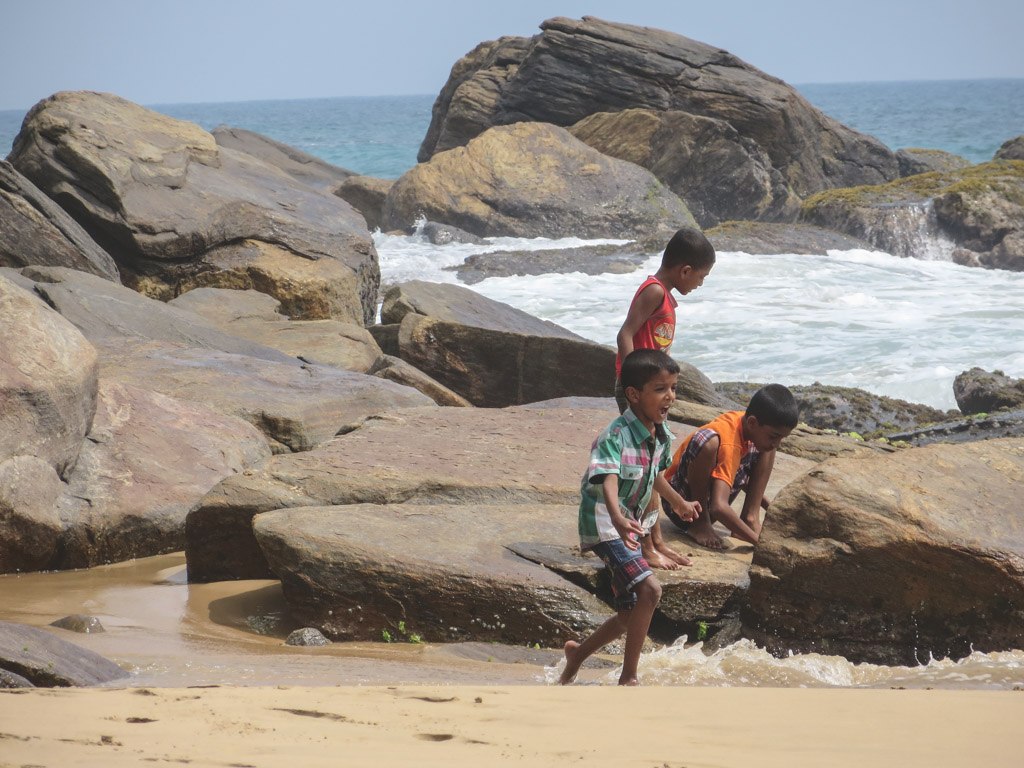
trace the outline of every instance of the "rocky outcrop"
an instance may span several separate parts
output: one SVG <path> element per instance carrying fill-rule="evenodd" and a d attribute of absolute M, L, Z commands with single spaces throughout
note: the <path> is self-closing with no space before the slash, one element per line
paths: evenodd
<path fill-rule="evenodd" d="M 999 160 L 1024 160 L 1024 134 L 1006 141 L 995 153 L 994 159 Z"/>
<path fill-rule="evenodd" d="M 224 477 L 257 466 L 272 455 L 267 439 L 254 427 L 241 419 L 226 416 L 202 404 L 175 399 L 131 386 L 101 381 L 97 412 L 75 469 L 55 506 L 63 526 L 57 552 L 45 567 L 58 569 L 79 568 L 181 550 L 184 546 L 185 517 L 189 509 Z"/>
<path fill-rule="evenodd" d="M 934 443 L 959 443 L 1010 437 L 1024 437 L 1024 409 L 1003 410 L 992 413 L 985 413 L 946 420 L 904 432 L 889 433 L 888 439 L 894 442 L 901 442 L 916 446 L 927 445 Z"/>
<path fill-rule="evenodd" d="M 872 250 L 873 246 L 864 240 L 830 230 L 804 223 L 778 223 L 739 221 L 728 221 L 708 230 L 704 233 L 717 251 L 734 252 L 765 255 L 788 254 L 824 255 L 830 250 Z"/>
<path fill-rule="evenodd" d="M 746 635 L 776 653 L 811 652 L 842 655 L 853 661 L 908 664 L 927 662 L 930 656 L 960 658 L 974 651 L 987 652 L 1020 648 L 1024 642 L 1024 524 L 1019 513 L 1019 496 L 1024 477 L 1024 440 L 1004 439 L 957 445 L 931 445 L 882 456 L 829 460 L 785 488 L 773 502 L 769 519 L 754 555 L 748 606 L 743 615 Z"/>
<path fill-rule="evenodd" d="M 0 243 L 0 266 L 19 267 L 30 265 L 56 265 L 82 270 L 118 282 L 119 274 L 113 259 L 64 211 L 7 162 L 0 159 L 0 229 L 3 233 Z"/>
<path fill-rule="evenodd" d="M 356 175 L 346 179 L 334 189 L 333 193 L 347 202 L 354 208 L 362 214 L 366 222 L 367 227 L 371 232 L 381 228 L 383 206 L 388 193 L 393 185 L 393 180 L 388 180 L 366 176 Z"/>
<path fill-rule="evenodd" d="M 989 372 L 976 367 L 961 373 L 955 378 L 953 386 L 954 396 L 961 412 L 968 415 L 980 414 L 1003 409 L 1024 409 L 1024 379 L 1015 379 L 1006 375 L 1001 371 Z"/>
<path fill-rule="evenodd" d="M 72 324 L 51 309 L 40 298 L 0 276 L 0 386 L 0 462 L 16 456 L 30 456 L 42 460 L 61 476 L 66 476 L 73 468 L 95 412 L 98 382 L 97 354 L 93 347 Z"/>
<path fill-rule="evenodd" d="M 291 320 L 280 312 L 281 304 L 277 299 L 254 290 L 239 291 L 213 288 L 196 288 L 168 302 L 168 306 L 182 309 L 200 316 L 225 333 L 281 352 L 288 357 L 312 363 L 364 373 L 370 370 L 381 355 L 381 350 L 372 336 L 363 326 L 334 320 Z"/>
<path fill-rule="evenodd" d="M 217 145 L 213 136 L 195 125 L 160 115 L 113 95 L 88 92 L 61 92 L 37 104 L 28 114 L 8 159 L 15 167 L 75 218 L 100 246 L 115 258 L 125 284 L 164 300 L 193 286 L 256 287 L 280 298 L 290 316 L 309 318 L 333 317 L 363 324 L 373 321 L 379 276 L 375 250 L 362 217 L 340 198 L 319 192 L 249 154 Z"/>
<path fill-rule="evenodd" d="M 254 535 L 275 574 L 280 578 L 290 612 L 300 623 L 313 625 L 335 640 L 415 639 L 431 642 L 474 640 L 554 646 L 597 627 L 612 612 L 588 592 L 544 568 L 511 553 L 508 546 L 540 530 L 561 540 L 571 540 L 576 528 L 575 507 L 531 504 L 433 504 L 308 507 L 264 513 L 253 520 Z"/>
<path fill-rule="evenodd" d="M 936 171 L 941 172 L 955 171 L 970 166 L 970 161 L 960 156 L 942 150 L 918 148 L 906 148 L 897 151 L 896 155 L 899 163 L 901 177 Z"/>
<path fill-rule="evenodd" d="M 515 251 L 496 251 L 471 255 L 455 268 L 458 279 L 469 286 L 490 277 L 519 276 L 579 272 L 590 275 L 611 273 L 620 274 L 635 271 L 650 259 L 650 249 L 637 243 L 627 245 L 588 245 L 570 248 Z"/>
<path fill-rule="evenodd" d="M 0 461 L 0 574 L 43 570 L 50 567 L 55 558 L 63 526 L 56 505 L 64 486 L 53 467 L 41 459 L 27 455 L 18 455 Z"/>
<path fill-rule="evenodd" d="M 418 155 L 422 163 L 442 151 L 463 145 L 493 126 L 532 120 L 568 127 L 593 114 L 637 108 L 661 112 L 674 111 L 725 122 L 769 157 L 772 167 L 797 196 L 803 197 L 823 189 L 878 183 L 896 178 L 900 172 L 895 155 L 876 140 L 850 130 L 819 112 L 792 88 L 720 49 L 666 31 L 607 22 L 591 17 L 576 20 L 559 17 L 543 22 L 540 34 L 532 38 L 506 38 L 482 44 L 456 64 L 435 103 L 431 123 Z"/>
<path fill-rule="evenodd" d="M 317 157 L 253 131 L 222 125 L 213 129 L 212 134 L 218 146 L 237 150 L 255 157 L 268 164 L 278 168 L 296 180 L 323 192 L 332 193 L 349 178 L 355 175 L 352 171 L 330 164 Z"/>
<path fill-rule="evenodd" d="M 383 229 L 408 229 L 418 217 L 453 225 L 478 236 L 620 238 L 651 236 L 666 240 L 680 227 L 695 225 L 683 202 L 647 171 L 631 163 L 611 158 L 578 141 L 566 129 L 542 123 L 520 123 L 492 128 L 460 147 L 438 154 L 404 174 L 389 191 L 383 213 Z"/>
<path fill-rule="evenodd" d="M 806 201 L 800 216 L 806 221 L 841 231 L 866 240 L 881 249 L 897 255 L 952 260 L 965 265 L 1024 271 L 1024 161 L 999 160 L 945 173 L 927 173 L 882 185 L 824 192 Z"/>
<path fill-rule="evenodd" d="M 417 390 L 426 395 L 438 405 L 456 407 L 473 407 L 471 403 L 463 397 L 403 360 L 393 356 L 384 354 L 379 357 L 367 373 Z"/>
<path fill-rule="evenodd" d="M 648 109 L 628 109 L 623 111 L 592 114 L 568 129 L 573 135 L 604 154 L 634 163 L 647 169 L 683 200 L 701 227 L 710 227 L 731 219 L 792 220 L 799 211 L 800 200 L 765 151 L 754 139 L 743 136 L 726 120 L 676 111 L 655 111 Z"/>
<path fill-rule="evenodd" d="M 31 626 L 0 621 L 0 668 L 26 679 L 34 686 L 41 687 L 68 686 L 93 686 L 128 677 L 128 673 L 109 660 L 93 652 L 63 640 L 51 632 Z"/>

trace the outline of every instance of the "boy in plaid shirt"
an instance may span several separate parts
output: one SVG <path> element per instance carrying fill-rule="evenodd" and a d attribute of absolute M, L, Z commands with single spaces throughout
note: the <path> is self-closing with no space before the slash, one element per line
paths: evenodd
<path fill-rule="evenodd" d="M 579 520 L 580 547 L 595 552 L 604 562 L 610 575 L 617 613 L 582 642 L 570 641 L 565 644 L 566 665 L 559 679 L 562 684 L 572 683 L 583 660 L 625 633 L 626 639 L 620 685 L 638 685 L 637 668 L 642 646 L 662 589 L 641 551 L 640 540 L 649 534 L 658 516 L 657 507 L 647 509 L 655 489 L 681 520 L 692 520 L 700 513 L 700 504 L 684 500 L 665 480 L 663 472 L 671 463 L 671 435 L 664 425 L 674 398 L 679 365 L 661 350 L 642 349 L 630 353 L 622 363 L 621 382 L 630 406 L 601 433 L 593 444 L 590 463 L 582 481 Z"/>

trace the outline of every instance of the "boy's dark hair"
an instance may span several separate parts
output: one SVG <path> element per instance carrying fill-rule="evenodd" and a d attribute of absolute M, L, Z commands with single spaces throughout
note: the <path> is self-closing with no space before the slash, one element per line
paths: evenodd
<path fill-rule="evenodd" d="M 662 351 L 651 349 L 637 349 L 626 356 L 622 363 L 620 377 L 620 381 L 623 388 L 632 387 L 640 389 L 660 372 L 665 371 L 671 374 L 676 374 L 680 373 L 680 367 L 669 355 Z"/>
<path fill-rule="evenodd" d="M 690 266 L 696 269 L 703 269 L 714 265 L 716 258 L 715 249 L 700 230 L 690 227 L 685 227 L 678 230 L 670 240 L 665 249 L 662 258 L 662 266 L 672 268 L 680 266 Z"/>
<path fill-rule="evenodd" d="M 751 399 L 746 410 L 746 415 L 755 417 L 761 425 L 788 428 L 792 429 L 797 425 L 799 417 L 799 407 L 791 391 L 782 384 L 768 384 L 757 390 Z"/>

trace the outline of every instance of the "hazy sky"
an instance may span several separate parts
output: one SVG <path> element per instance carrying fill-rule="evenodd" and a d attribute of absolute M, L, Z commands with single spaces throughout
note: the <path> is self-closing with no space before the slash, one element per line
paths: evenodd
<path fill-rule="evenodd" d="M 792 83 L 1009 77 L 1024 78 L 1024 3 L 1019 0 L 781 0 L 707 0 L 698 3 L 685 0 L 407 0 L 166 0 L 0 0 L 0 109 L 24 109 L 58 90 L 106 90 L 143 104 L 370 95 L 436 94 L 445 83 L 452 65 L 479 42 L 505 35 L 532 36 L 547 17 L 593 15 L 608 20 L 666 29 L 725 49 L 765 71 Z"/>

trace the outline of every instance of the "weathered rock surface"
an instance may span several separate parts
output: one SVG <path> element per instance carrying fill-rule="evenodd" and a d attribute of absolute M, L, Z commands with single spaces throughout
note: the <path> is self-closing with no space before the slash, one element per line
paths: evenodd
<path fill-rule="evenodd" d="M 643 246 L 634 243 L 630 245 L 590 245 L 572 248 L 523 251 L 499 251 L 470 255 L 459 266 L 449 268 L 456 272 L 460 281 L 466 284 L 474 284 L 490 277 L 517 276 L 580 272 L 591 275 L 610 273 L 628 273 L 638 269 L 649 260 L 651 253 Z"/>
<path fill-rule="evenodd" d="M 870 250 L 874 247 L 866 241 L 816 226 L 797 222 L 783 223 L 728 221 L 704 232 L 718 252 L 742 252 L 750 254 L 801 254 L 814 255 L 825 254 L 830 250 Z"/>
<path fill-rule="evenodd" d="M 901 176 L 908 176 L 935 171 L 942 172 L 952 171 L 968 167 L 971 163 L 965 158 L 942 150 L 919 148 L 906 148 L 897 151 L 896 155 L 899 162 Z"/>
<path fill-rule="evenodd" d="M 202 403 L 223 413 L 244 419 L 265 434 L 275 452 L 308 450 L 370 415 L 398 408 L 432 404 L 429 398 L 414 390 L 364 374 L 299 362 L 282 363 L 211 350 L 184 347 L 168 343 L 110 339 L 99 343 L 103 378 L 152 390 L 174 398 Z"/>
<path fill-rule="evenodd" d="M 977 367 L 961 373 L 955 378 L 953 386 L 954 396 L 961 412 L 968 415 L 979 414 L 1004 409 L 1017 409 L 1024 408 L 1024 379 L 1015 379 L 1006 375 L 1001 371 L 989 372 Z"/>
<path fill-rule="evenodd" d="M 1006 141 L 995 153 L 994 159 L 999 160 L 1024 160 L 1024 134 Z"/>
<path fill-rule="evenodd" d="M 77 222 L 6 161 L 0 159 L 0 229 L 3 233 L 0 243 L 0 266 L 19 267 L 30 265 L 49 265 L 64 266 L 89 272 L 119 283 L 118 270 L 111 256 L 98 246 Z"/>
<path fill-rule="evenodd" d="M 329 645 L 330 641 L 318 629 L 311 627 L 305 627 L 295 630 L 289 634 L 284 643 L 289 646 L 312 647 L 319 647 Z"/>
<path fill-rule="evenodd" d="M 62 529 L 61 521 L 56 509 L 57 500 L 62 490 L 62 484 L 54 468 L 46 462 L 33 456 L 21 455 L 0 461 L 0 573 L 7 573 L 43 570 L 49 566 L 56 554 Z"/>
<path fill-rule="evenodd" d="M 1024 271 L 1024 160 L 998 160 L 950 172 L 921 174 L 882 185 L 842 189 L 821 193 L 805 201 L 801 214 L 803 220 L 840 231 L 867 240 L 877 247 L 897 255 L 951 259 L 965 265 Z"/>
<path fill-rule="evenodd" d="M 909 431 L 893 433 L 888 436 L 890 440 L 905 442 L 915 446 L 928 445 L 934 443 L 961 443 L 1007 437 L 1024 437 L 1024 408 L 1015 410 L 1002 410 L 989 414 L 981 414 L 944 421 Z"/>
<path fill-rule="evenodd" d="M 541 24 L 541 34 L 531 38 L 506 38 L 481 44 L 456 64 L 435 103 L 432 121 L 418 155 L 423 162 L 438 152 L 463 145 L 492 126 L 533 120 L 567 127 L 592 114 L 638 108 L 659 111 L 676 111 L 726 122 L 743 138 L 754 141 L 771 158 L 771 165 L 801 198 L 822 189 L 883 182 L 899 176 L 896 156 L 875 139 L 854 132 L 819 112 L 792 88 L 720 49 L 668 32 L 585 17 L 581 20 L 554 17 Z"/>
<path fill-rule="evenodd" d="M 566 129 L 543 123 L 521 123 L 489 129 L 466 145 L 434 156 L 405 173 L 389 191 L 383 213 L 384 229 L 407 229 L 418 218 L 453 225 L 478 236 L 620 238 L 663 237 L 665 241 L 680 227 L 696 225 L 684 203 L 649 172 L 634 164 L 609 157 L 578 141 Z"/>
<path fill-rule="evenodd" d="M 440 406 L 463 407 L 473 407 L 471 403 L 463 397 L 403 360 L 389 355 L 381 355 L 367 373 L 420 391 Z"/>
<path fill-rule="evenodd" d="M 63 640 L 50 632 L 30 626 L 0 621 L 0 667 L 27 679 L 35 686 L 42 687 L 65 686 L 91 686 L 127 677 L 128 673 L 112 662 L 93 652 Z"/>
<path fill-rule="evenodd" d="M 789 387 L 799 405 L 801 421 L 817 429 L 857 434 L 869 439 L 885 436 L 894 432 L 903 432 L 923 425 L 948 419 L 951 413 L 924 405 L 878 395 L 860 389 L 816 383 L 812 385 L 793 385 Z M 745 408 L 751 397 L 763 384 L 747 382 L 716 382 L 715 387 L 735 400 Z"/>
<path fill-rule="evenodd" d="M 539 532 L 570 541 L 576 530 L 574 506 L 526 504 L 422 504 L 365 505 L 310 507 L 270 512 L 257 516 L 253 522 L 256 539 L 281 583 L 291 614 L 301 623 L 313 625 L 335 639 L 381 640 L 383 633 L 398 640 L 414 635 L 426 641 L 492 640 L 497 642 L 554 645 L 593 629 L 612 612 L 587 592 L 544 568 L 514 555 L 507 546 Z"/>
<path fill-rule="evenodd" d="M 271 455 L 270 445 L 262 433 L 242 419 L 227 416 L 201 403 L 184 401 L 130 386 L 101 380 L 96 416 L 75 468 L 56 506 L 63 524 L 59 550 L 47 567 L 59 569 L 86 567 L 181 550 L 184 546 L 185 517 L 189 509 L 224 477 L 259 465 Z"/>
<path fill-rule="evenodd" d="M 364 216 L 367 227 L 371 232 L 381 228 L 383 206 L 388 193 L 393 185 L 393 180 L 387 180 L 373 177 L 358 175 L 353 175 L 343 181 L 332 192 L 347 202 Z"/>
<path fill-rule="evenodd" d="M 743 616 L 747 636 L 775 652 L 816 652 L 842 655 L 853 661 L 911 664 L 948 656 L 959 659 L 974 650 L 986 652 L 1020 648 L 1024 642 L 1024 519 L 1020 514 L 1020 489 L 1024 480 L 1024 440 L 1006 439 L 955 445 L 933 445 L 884 456 L 829 460 L 785 488 L 772 504 L 770 519 L 754 554 L 748 607 Z"/>
<path fill-rule="evenodd" d="M 302 506 L 417 503 L 502 504 L 578 504 L 579 483 L 593 438 L 618 414 L 613 405 L 609 411 L 591 408 L 569 409 L 516 408 L 500 409 L 456 408 L 417 408 L 390 411 L 389 415 L 368 419 L 358 428 L 306 453 L 274 456 L 261 471 L 226 478 L 189 513 L 185 530 L 189 580 L 201 582 L 237 578 L 266 578 L 271 575 L 251 533 L 251 518 L 260 512 Z"/>
<path fill-rule="evenodd" d="M 196 288 L 170 301 L 168 305 L 200 315 L 223 332 L 280 351 L 290 358 L 360 372 L 368 372 L 381 355 L 381 350 L 369 332 L 363 326 L 334 320 L 291 320 L 280 312 L 280 301 L 266 294 L 251 290 L 240 291 L 214 288 Z"/>
<path fill-rule="evenodd" d="M 700 226 L 711 227 L 724 220 L 741 219 L 768 220 L 791 220 L 798 214 L 800 201 L 779 170 L 775 169 L 768 154 L 754 139 L 743 136 L 726 120 L 676 111 L 656 111 L 649 109 L 627 109 L 621 111 L 592 114 L 568 129 L 573 135 L 604 154 L 634 163 L 650 171 L 684 201 Z"/>
<path fill-rule="evenodd" d="M 197 348 L 215 350 L 284 363 L 294 363 L 294 357 L 268 346 L 248 341 L 239 335 L 226 333 L 198 314 L 148 297 L 119 284 L 76 270 L 57 267 L 29 267 L 21 270 L 22 277 L 32 281 L 33 291 L 79 330 L 92 343 L 128 337 L 146 340 L 167 342 Z"/>
<path fill-rule="evenodd" d="M 72 324 L 55 312 L 40 299 L 4 277 L 0 277 L 0 382 L 0 461 L 19 455 L 35 456 L 47 463 L 64 477 L 73 467 L 95 411 L 97 386 L 97 354 L 93 347 Z"/>
<path fill-rule="evenodd" d="M 340 185 L 355 174 L 351 171 L 331 164 L 313 155 L 253 131 L 235 127 L 221 125 L 213 129 L 212 134 L 218 146 L 237 150 L 253 156 L 268 164 L 278 168 L 300 182 L 323 192 L 333 192 Z"/>
<path fill-rule="evenodd" d="M 113 95 L 88 92 L 61 92 L 38 103 L 28 114 L 8 160 L 78 221 L 97 243 L 116 259 L 124 283 L 163 300 L 197 284 L 236 287 L 243 282 L 255 283 L 290 306 L 288 314 L 310 318 L 335 317 L 362 324 L 373 321 L 379 275 L 376 253 L 362 217 L 338 197 L 319 192 L 249 154 L 217 145 L 213 136 L 195 125 L 158 114 Z M 307 274 L 306 283 L 295 284 L 295 274 Z"/>

